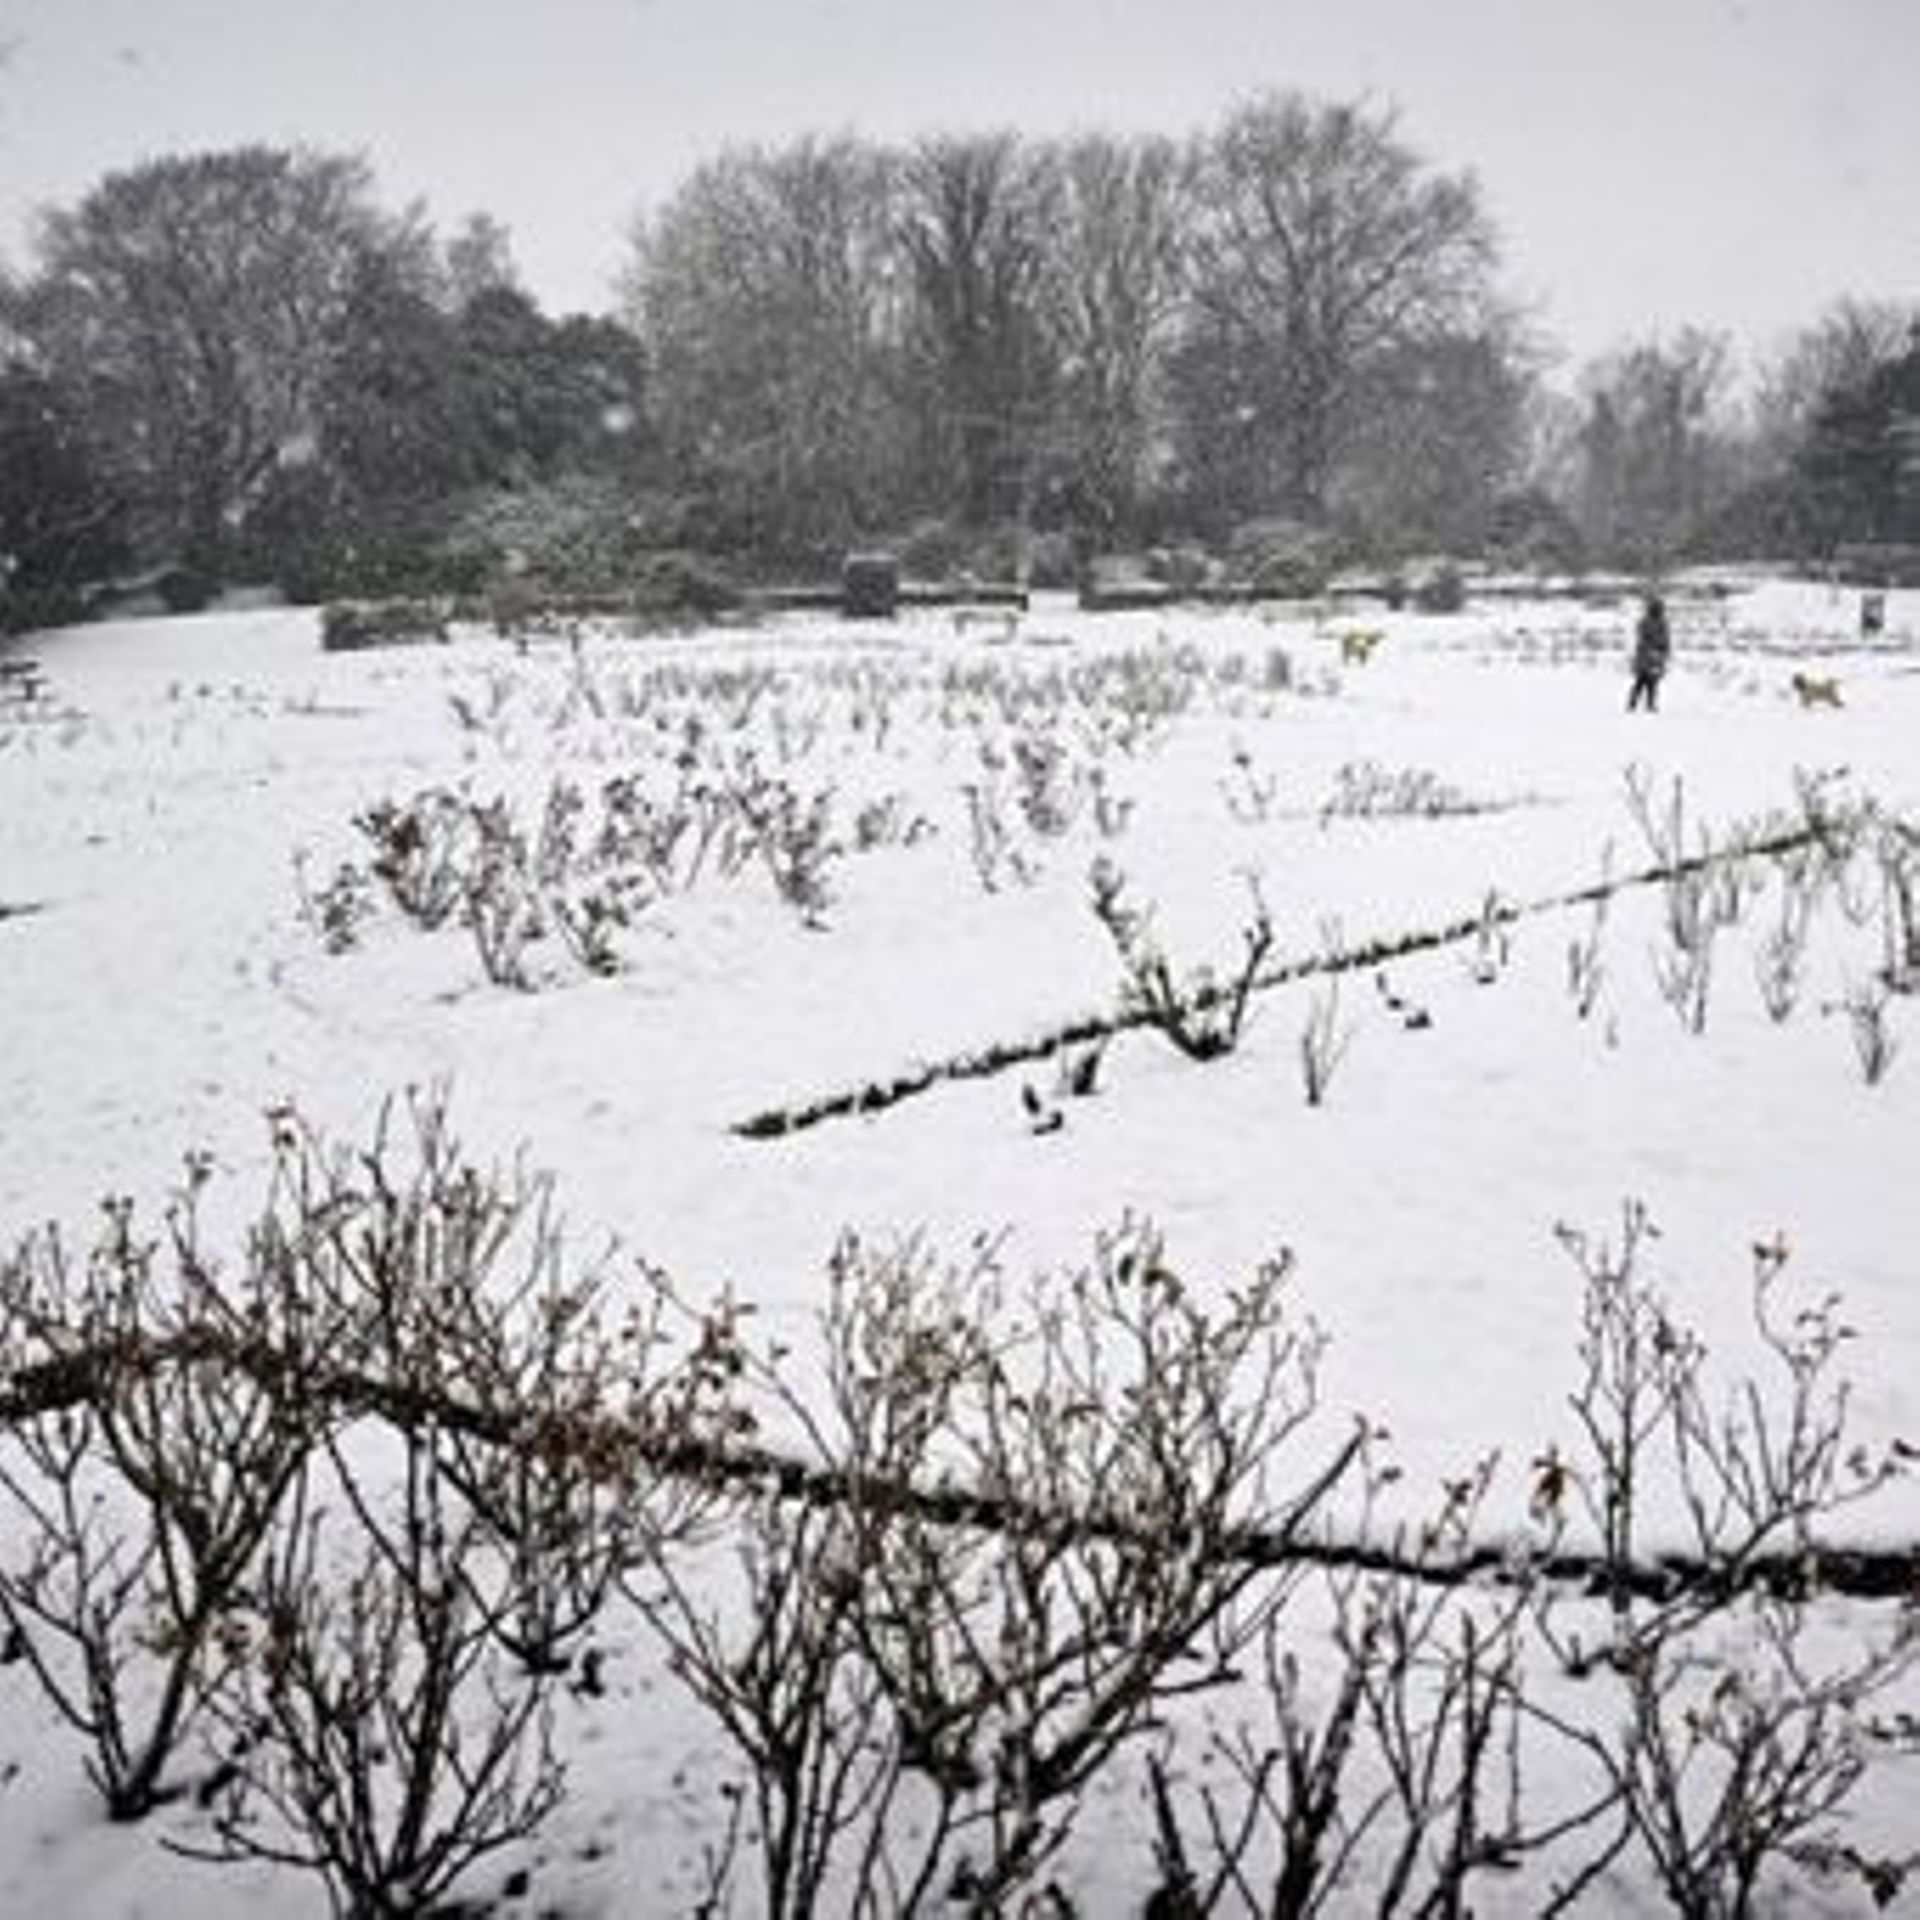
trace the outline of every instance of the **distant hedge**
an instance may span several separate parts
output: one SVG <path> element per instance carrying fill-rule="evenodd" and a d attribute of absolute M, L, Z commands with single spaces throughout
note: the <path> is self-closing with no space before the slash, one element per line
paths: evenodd
<path fill-rule="evenodd" d="M 443 642 L 448 638 L 448 609 L 443 601 L 397 598 L 372 601 L 335 601 L 323 608 L 321 627 L 321 647 L 328 652 Z"/>

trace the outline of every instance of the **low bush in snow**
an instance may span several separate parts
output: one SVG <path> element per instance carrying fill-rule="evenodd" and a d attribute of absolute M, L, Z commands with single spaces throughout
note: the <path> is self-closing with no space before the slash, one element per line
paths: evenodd
<path fill-rule="evenodd" d="M 553 778 L 531 815 L 502 794 L 485 801 L 442 787 L 425 788 L 403 801 L 376 801 L 354 820 L 372 849 L 364 872 L 348 863 L 322 888 L 304 887 L 304 910 L 332 952 L 356 946 L 368 914 L 367 879 L 378 883 L 406 920 L 427 931 L 455 923 L 467 928 L 489 981 L 523 990 L 537 986 L 533 951 L 556 933 L 567 958 L 589 973 L 607 975 L 621 970 L 620 936 L 658 900 L 693 887 L 706 873 L 729 879 L 751 865 L 765 869 L 777 896 L 811 926 L 820 926 L 831 901 L 831 867 L 846 855 L 831 787 L 805 791 L 762 768 L 750 749 L 726 755 L 706 778 L 686 763 L 668 788 L 658 790 L 636 775 L 615 775 L 591 790 L 565 777 Z M 853 847 L 862 852 L 915 841 L 926 829 L 904 815 L 896 797 L 864 808 L 854 823 Z"/>
<path fill-rule="evenodd" d="M 235 1256 L 209 1243 L 199 1216 L 210 1169 L 198 1159 L 157 1232 L 116 1201 L 93 1245 L 73 1250 L 52 1231 L 32 1236 L 0 1265 L 0 1487 L 6 1510 L 0 1608 L 12 1652 L 86 1749 L 86 1770 L 114 1818 L 139 1819 L 195 1780 L 212 1832 L 176 1842 L 184 1851 L 285 1862 L 320 1874 L 340 1914 L 422 1914 L 479 1857 L 532 1831 L 558 1803 L 563 1771 L 550 1743 L 546 1701 L 643 1534 L 690 1525 L 703 1499 L 698 1479 L 658 1481 L 645 1461 L 702 1443 L 714 1377 L 699 1359 L 658 1370 L 661 1293 L 641 1293 L 622 1324 L 606 1316 L 598 1276 L 567 1271 L 543 1178 L 472 1163 L 451 1136 L 443 1103 L 427 1097 L 384 1119 L 370 1144 L 345 1153 L 278 1113 L 268 1197 Z"/>
<path fill-rule="evenodd" d="M 374 601 L 334 601 L 322 609 L 321 642 L 324 652 L 352 651 L 378 647 L 444 642 L 448 637 L 448 617 L 444 603 L 414 599 L 395 599 Z"/>
<path fill-rule="evenodd" d="M 1250 1017 L 1252 996 L 1274 944 L 1274 930 L 1266 905 L 1251 882 L 1253 916 L 1242 932 L 1242 957 L 1231 977 L 1221 978 L 1206 964 L 1178 978 L 1154 936 L 1151 912 L 1126 903 L 1124 878 L 1109 860 L 1096 861 L 1091 875 L 1093 912 L 1111 939 L 1122 964 L 1121 1016 L 1153 1026 L 1187 1058 L 1204 1063 L 1235 1051 Z"/>
<path fill-rule="evenodd" d="M 1459 566 L 1451 561 L 1442 561 L 1419 570 L 1412 577 L 1409 588 L 1413 605 L 1420 612 L 1430 614 L 1454 614 L 1463 610 L 1467 598 L 1465 578 Z"/>
<path fill-rule="evenodd" d="M 1262 519 L 1244 523 L 1234 529 L 1226 547 L 1227 576 L 1263 592 L 1290 597 L 1307 597 L 1323 592 L 1343 557 L 1335 534 L 1287 519 Z"/>

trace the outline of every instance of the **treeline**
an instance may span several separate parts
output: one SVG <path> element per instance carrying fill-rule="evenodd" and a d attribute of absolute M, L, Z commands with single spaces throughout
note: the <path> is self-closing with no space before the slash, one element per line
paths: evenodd
<path fill-rule="evenodd" d="M 76 206 L 47 215 L 29 270 L 0 280 L 0 567 L 13 623 L 76 611 L 90 583 L 150 577 L 185 606 L 234 581 L 271 581 L 301 599 L 346 592 L 479 591 L 510 577 L 576 592 L 614 588 L 660 551 L 697 554 L 747 576 L 828 568 L 851 545 L 886 540 L 919 568 L 1071 575 L 1101 551 L 1286 545 L 1324 561 L 1447 552 L 1528 564 L 1657 567 L 1690 557 L 1821 554 L 1843 540 L 1914 538 L 1920 363 L 1909 311 L 1842 302 L 1733 403 L 1729 342 L 1697 331 L 1631 345 L 1582 371 L 1571 398 L 1548 387 L 1548 353 L 1501 291 L 1497 234 L 1474 178 L 1437 169 L 1404 142 L 1391 113 L 1279 93 L 1249 100 L 1198 139 L 939 137 L 896 148 L 845 137 L 725 151 L 696 170 L 634 234 L 617 315 L 549 317 L 517 281 L 504 230 L 482 214 L 444 238 L 416 211 L 384 211 L 359 159 L 262 147 L 152 161 L 106 178 Z"/>

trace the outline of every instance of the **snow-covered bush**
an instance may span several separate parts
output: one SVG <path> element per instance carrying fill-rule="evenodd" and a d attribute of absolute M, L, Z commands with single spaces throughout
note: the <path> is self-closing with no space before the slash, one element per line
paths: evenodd
<path fill-rule="evenodd" d="M 709 556 L 681 549 L 651 549 L 633 559 L 620 586 L 630 620 L 643 626 L 701 625 L 740 607 L 742 595 L 723 563 Z"/>
<path fill-rule="evenodd" d="M 1229 1682 L 1239 1651 L 1256 1645 L 1292 1595 L 1296 1578 L 1234 1550 L 1246 1528 L 1301 1545 L 1318 1536 L 1326 1504 L 1358 1455 L 1357 1437 L 1316 1449 L 1302 1434 L 1317 1403 L 1318 1334 L 1294 1310 L 1284 1256 L 1220 1299 L 1181 1283 L 1151 1227 L 1132 1221 L 1099 1238 L 1089 1263 L 1016 1292 L 989 1253 L 950 1269 L 915 1241 L 883 1249 L 849 1237 L 834 1254 L 824 1328 L 825 1402 L 803 1399 L 776 1374 L 766 1382 L 815 1462 L 805 1488 L 760 1483 L 735 1508 L 745 1603 L 731 1615 L 715 1609 L 671 1554 L 634 1578 L 633 1595 L 741 1765 L 753 1820 L 714 1856 L 717 1903 L 751 1869 L 766 1913 L 923 1909 L 942 1893 L 981 1913 L 1005 1911 L 1042 1886 L 1098 1775 L 1153 1735 L 1173 1700 Z"/>
<path fill-rule="evenodd" d="M 414 599 L 395 599 L 376 601 L 337 601 L 329 603 L 322 611 L 321 642 L 323 650 L 331 652 L 360 650 L 369 648 L 444 642 L 448 637 L 446 608 L 441 602 Z"/>
<path fill-rule="evenodd" d="M 1150 911 L 1132 907 L 1124 900 L 1125 876 L 1103 855 L 1091 868 L 1092 909 L 1113 943 L 1122 964 L 1121 1018 L 1153 1026 L 1188 1059 L 1203 1062 L 1223 1057 L 1236 1049 L 1249 1019 L 1252 995 L 1275 940 L 1270 914 L 1251 881 L 1253 916 L 1242 930 L 1242 956 L 1236 972 L 1224 980 L 1205 964 L 1177 978 L 1152 932 Z"/>
<path fill-rule="evenodd" d="M 1849 1877 L 1884 1902 L 1920 1863 L 1859 1853 L 1844 1820 L 1875 1754 L 1913 1741 L 1887 1703 L 1920 1652 L 1911 1604 L 1836 1638 L 1813 1603 L 1846 1568 L 1830 1528 L 1902 1467 L 1853 1443 L 1837 1363 L 1850 1334 L 1834 1299 L 1787 1300 L 1785 1240 L 1754 1245 L 1754 1324 L 1770 1375 L 1714 1392 L 1704 1346 L 1648 1274 L 1656 1230 L 1630 1203 L 1617 1246 L 1561 1229 L 1584 1283 L 1572 1429 L 1533 1457 L 1529 1524 L 1499 1526 L 1492 1457 L 1446 1483 L 1431 1518 L 1383 1518 L 1397 1475 L 1373 1424 L 1328 1428 L 1319 1405 L 1323 1339 L 1298 1308 L 1285 1255 L 1233 1286 L 1190 1284 L 1151 1225 L 1129 1218 L 1066 1271 L 1011 1280 L 992 1241 L 950 1266 L 918 1238 L 837 1246 L 817 1345 L 751 1344 L 741 1306 L 689 1314 L 651 1269 L 616 1318 L 597 1272 L 569 1268 L 548 1180 L 467 1157 L 434 1094 L 389 1109 L 370 1141 L 348 1153 L 276 1113 L 269 1197 L 232 1258 L 211 1242 L 201 1159 L 156 1235 L 118 1202 L 83 1262 L 41 1234 L 0 1265 L 0 1484 L 9 1498 L 0 1609 L 15 1656 L 86 1745 L 88 1772 L 125 1818 L 171 1796 L 196 1730 L 211 1768 L 167 1844 L 204 1858 L 271 1860 L 318 1875 L 340 1915 L 402 1915 L 445 1904 L 477 1862 L 536 1833 L 566 1792 L 547 1707 L 563 1671 L 594 1693 L 592 1638 L 624 1600 L 639 1609 L 738 1767 L 739 1817 L 704 1836 L 715 1902 L 753 1881 L 766 1912 L 919 1911 L 938 1894 L 988 1914 L 1040 1896 L 1111 1781 L 1145 1786 L 1158 1911 L 1309 1913 L 1363 1884 L 1392 1911 L 1461 1911 L 1492 1876 L 1526 1875 L 1543 1908 L 1648 1875 L 1680 1913 L 1721 1920 L 1795 1876 Z M 737 1549 L 738 1587 L 715 1594 L 715 1545 Z"/>
<path fill-rule="evenodd" d="M 558 1801 L 559 1771 L 547 1742 L 544 1697 L 643 1537 L 654 1547 L 696 1521 L 708 1499 L 698 1474 L 663 1485 L 650 1462 L 701 1452 L 729 1432 L 725 1379 L 699 1359 L 660 1365 L 669 1295 L 656 1280 L 618 1325 L 602 1321 L 598 1276 L 566 1271 L 547 1182 L 520 1169 L 476 1166 L 453 1139 L 440 1095 L 386 1113 L 371 1142 L 349 1154 L 276 1113 L 269 1192 L 236 1257 L 209 1243 L 200 1218 L 210 1165 L 197 1157 L 158 1234 L 143 1234 L 130 1204 L 116 1201 L 83 1259 L 45 1232 L 0 1265 L 0 1490 L 6 1507 L 0 1621 L 50 1706 L 86 1742 L 86 1770 L 115 1818 L 136 1819 L 175 1793 L 196 1730 L 212 1762 L 199 1794 L 216 1836 L 183 1849 L 283 1861 L 320 1872 L 344 1915 L 424 1912 L 475 1858 L 530 1831 Z"/>
<path fill-rule="evenodd" d="M 238 1756 L 211 1800 L 213 1840 L 188 1847 L 216 1860 L 265 1859 L 318 1875 L 340 1920 L 391 1920 L 443 1911 L 445 1898 L 477 1861 L 532 1835 L 562 1801 L 565 1774 L 552 1742 L 548 1678 L 514 1670 L 501 1639 L 516 1610 L 515 1579 L 490 1583 L 488 1533 L 458 1499 L 431 1428 L 409 1427 L 401 1435 L 405 1455 L 388 1495 L 336 1456 L 337 1475 L 309 1486 L 263 1563 L 252 1594 L 258 1641 L 230 1670 L 213 1708 Z"/>
<path fill-rule="evenodd" d="M 1305 598 L 1323 591 L 1340 562 L 1339 539 L 1322 529 L 1287 519 L 1259 519 L 1235 527 L 1227 544 L 1226 563 L 1229 576 L 1266 593 Z"/>
<path fill-rule="evenodd" d="M 230 1276 L 200 1240 L 196 1201 L 209 1169 L 196 1159 L 159 1232 L 145 1230 L 128 1201 L 109 1200 L 94 1244 L 74 1251 L 52 1230 L 31 1236 L 0 1268 L 0 1372 L 6 1383 L 0 1464 L 11 1551 L 0 1571 L 0 1619 L 47 1701 L 87 1745 L 86 1772 L 115 1820 L 142 1818 L 171 1790 L 179 1750 L 240 1650 L 233 1624 L 278 1511 L 329 1416 L 300 1385 L 328 1323 L 289 1290 L 279 1264 L 263 1256 Z M 221 1350 L 246 1339 L 275 1342 L 284 1370 L 261 1378 L 226 1364 Z"/>
<path fill-rule="evenodd" d="M 536 485 L 496 489 L 472 496 L 441 543 L 442 564 L 456 574 L 482 584 L 520 578 L 546 595 L 616 591 L 647 547 L 647 538 L 630 502 L 618 486 L 605 478 L 575 474 Z"/>
<path fill-rule="evenodd" d="M 1329 975 L 1326 988 L 1310 997 L 1307 1015 L 1299 1035 L 1298 1050 L 1303 1086 L 1308 1106 L 1322 1106 L 1333 1078 L 1352 1041 L 1352 1025 L 1342 1023 L 1339 1012 L 1339 984 L 1337 973 Z"/>
<path fill-rule="evenodd" d="M 1703 1919 L 1751 1913 L 1763 1873 L 1844 1864 L 1839 1819 L 1875 1741 L 1876 1703 L 1920 1658 L 1920 1627 L 1911 1610 L 1837 1651 L 1822 1647 L 1808 1606 L 1826 1582 L 1826 1524 L 1904 1470 L 1898 1445 L 1877 1456 L 1847 1438 L 1847 1388 L 1834 1369 L 1850 1333 L 1833 1295 L 1797 1307 L 1783 1298 L 1789 1250 L 1784 1238 L 1753 1244 L 1754 1324 L 1778 1384 L 1745 1379 L 1715 1402 L 1704 1342 L 1675 1315 L 1647 1270 L 1658 1231 L 1643 1205 L 1629 1201 L 1614 1244 L 1564 1225 L 1559 1236 L 1584 1277 L 1580 1382 L 1571 1398 L 1579 1442 L 1569 1456 L 1552 1449 L 1535 1461 L 1535 1506 L 1557 1539 L 1573 1532 L 1600 1543 L 1593 1592 L 1606 1603 L 1605 1622 L 1584 1637 L 1581 1608 L 1550 1580 L 1538 1588 L 1535 1623 L 1544 1643 L 1581 1687 L 1608 1697 L 1577 1712 L 1532 1698 L 1528 1716 L 1589 1762 L 1612 1838 L 1572 1884 L 1590 1882 L 1625 1846 L 1638 1846 L 1677 1912 Z M 1850 1866 L 1896 1890 L 1918 1857 Z M 1652 1555 L 1642 1537 L 1677 1524 L 1680 1542 Z"/>
<path fill-rule="evenodd" d="M 1465 607 L 1467 595 L 1465 578 L 1459 566 L 1451 561 L 1441 561 L 1417 571 L 1410 581 L 1411 599 L 1416 610 L 1429 614 L 1451 614 L 1460 612 Z"/>

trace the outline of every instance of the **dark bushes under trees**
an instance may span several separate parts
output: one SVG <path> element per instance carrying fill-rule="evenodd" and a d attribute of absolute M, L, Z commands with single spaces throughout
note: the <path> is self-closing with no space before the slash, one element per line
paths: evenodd
<path fill-rule="evenodd" d="M 322 611 L 321 642 L 323 650 L 333 653 L 388 646 L 443 642 L 448 638 L 446 606 L 426 601 L 403 599 L 395 600 L 331 603 Z"/>
<path fill-rule="evenodd" d="M 85 586 L 121 565 L 126 553 L 124 503 L 101 471 L 89 439 L 85 414 L 75 392 L 23 360 L 0 359 L 0 633 L 72 622 L 85 612 Z"/>

